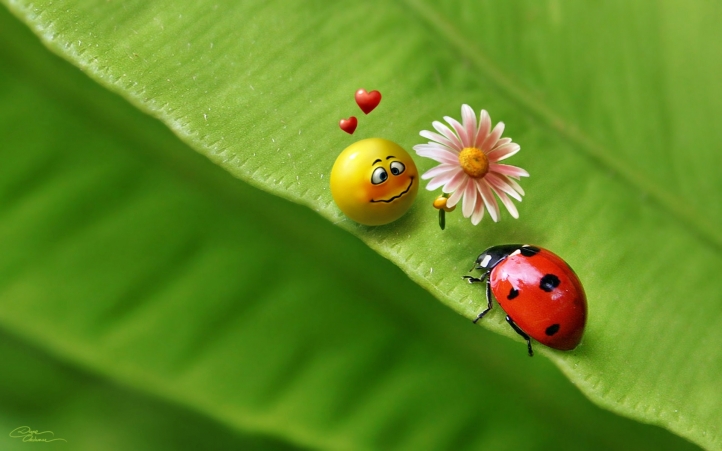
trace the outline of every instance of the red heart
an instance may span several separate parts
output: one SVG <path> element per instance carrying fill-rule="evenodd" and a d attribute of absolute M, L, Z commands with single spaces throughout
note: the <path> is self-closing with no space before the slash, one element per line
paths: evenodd
<path fill-rule="evenodd" d="M 355 98 L 356 102 L 363 112 L 367 114 L 377 107 L 381 100 L 381 95 L 379 91 L 372 91 L 369 93 L 364 89 L 360 89 L 355 93 Z"/>
<path fill-rule="evenodd" d="M 343 119 L 339 121 L 339 125 L 342 130 L 350 134 L 353 134 L 358 124 L 357 118 L 353 116 L 351 116 L 351 117 L 347 119 Z"/>

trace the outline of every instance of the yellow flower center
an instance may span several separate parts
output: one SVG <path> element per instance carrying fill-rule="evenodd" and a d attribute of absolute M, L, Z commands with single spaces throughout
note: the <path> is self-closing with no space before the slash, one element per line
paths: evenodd
<path fill-rule="evenodd" d="M 472 147 L 467 147 L 462 150 L 459 155 L 459 163 L 465 173 L 474 178 L 482 178 L 489 172 L 489 162 L 487 156 L 482 150 Z"/>

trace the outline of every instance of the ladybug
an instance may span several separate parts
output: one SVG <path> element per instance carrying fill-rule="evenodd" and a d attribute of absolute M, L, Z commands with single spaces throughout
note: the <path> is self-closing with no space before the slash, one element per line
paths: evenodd
<path fill-rule="evenodd" d="M 492 309 L 492 292 L 500 307 L 507 313 L 506 320 L 515 331 L 526 340 L 529 356 L 533 356 L 533 352 L 530 337 L 539 342 L 554 349 L 565 350 L 572 350 L 580 343 L 586 322 L 587 302 L 583 287 L 577 276 L 568 264 L 557 255 L 545 249 L 529 245 L 511 244 L 490 247 L 480 254 L 471 270 L 483 270 L 481 277 L 463 276 L 470 283 L 486 283 L 487 308 L 478 315 L 474 323 L 483 318 Z"/>

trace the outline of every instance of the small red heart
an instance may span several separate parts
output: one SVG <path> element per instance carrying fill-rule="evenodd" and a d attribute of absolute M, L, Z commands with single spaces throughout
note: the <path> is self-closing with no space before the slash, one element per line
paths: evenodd
<path fill-rule="evenodd" d="M 375 91 L 368 92 L 364 89 L 360 89 L 355 93 L 355 98 L 356 102 L 361 109 L 365 114 L 369 113 L 377 107 L 381 100 L 381 95 L 379 91 Z"/>
<path fill-rule="evenodd" d="M 350 134 L 353 134 L 358 124 L 357 118 L 353 116 L 351 116 L 351 117 L 347 119 L 343 119 L 339 121 L 339 125 L 342 130 Z"/>

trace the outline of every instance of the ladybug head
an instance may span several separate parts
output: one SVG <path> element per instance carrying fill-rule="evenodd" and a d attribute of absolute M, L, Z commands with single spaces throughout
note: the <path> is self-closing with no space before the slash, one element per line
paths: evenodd
<path fill-rule="evenodd" d="M 492 270 L 497 265 L 511 254 L 524 246 L 520 244 L 511 244 L 509 245 L 504 245 L 492 246 L 479 255 L 476 261 L 474 269 L 479 269 L 488 272 Z"/>

